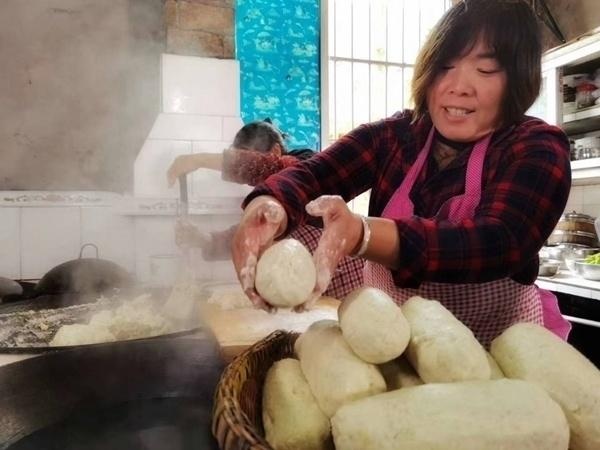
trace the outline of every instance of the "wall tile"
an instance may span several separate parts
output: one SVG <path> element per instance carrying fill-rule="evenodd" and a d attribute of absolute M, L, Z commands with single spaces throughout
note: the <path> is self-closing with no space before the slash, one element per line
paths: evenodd
<path fill-rule="evenodd" d="M 163 111 L 167 113 L 178 113 L 199 114 L 217 116 L 236 116 L 240 115 L 239 90 L 239 63 L 235 60 L 221 60 L 213 58 L 208 58 L 163 54 L 162 59 L 162 73 Z"/>
<path fill-rule="evenodd" d="M 600 203 L 596 203 L 598 204 L 584 204 L 582 212 L 585 214 L 595 217 L 595 218 L 600 217 Z"/>
<path fill-rule="evenodd" d="M 144 283 L 153 283 L 151 272 L 151 257 L 159 255 L 180 255 L 180 252 L 175 243 L 174 234 L 174 227 L 176 218 L 172 216 L 139 216 L 134 218 L 134 222 L 136 254 L 136 273 L 138 280 Z"/>
<path fill-rule="evenodd" d="M 81 244 L 81 222 L 80 217 L 81 213 L 79 207 L 59 207 L 53 208 L 36 207 L 32 208 L 23 208 L 21 212 L 21 234 L 22 278 L 39 278 L 55 266 L 66 261 L 78 258 Z"/>
<path fill-rule="evenodd" d="M 231 145 L 237 132 L 242 128 L 244 124 L 240 117 L 223 117 L 223 133 L 222 140 L 227 142 Z"/>
<path fill-rule="evenodd" d="M 20 241 L 20 208 L 4 207 L 0 209 L 0 276 L 15 279 L 21 279 L 21 264 Z"/>
<path fill-rule="evenodd" d="M 583 204 L 600 204 L 600 185 L 588 185 L 582 186 L 583 190 Z"/>
<path fill-rule="evenodd" d="M 222 141 L 222 117 L 193 114 L 171 114 L 163 113 L 158 116 L 147 139 L 187 140 L 201 140 Z"/>
<path fill-rule="evenodd" d="M 191 153 L 191 142 L 186 141 L 164 140 L 157 140 L 147 139 L 138 155 L 134 165 L 134 193 L 136 197 L 154 197 L 179 198 L 179 190 L 177 182 L 173 187 L 169 188 L 166 177 L 167 171 L 176 156 Z"/>
<path fill-rule="evenodd" d="M 99 257 L 110 260 L 120 265 L 132 273 L 135 273 L 135 251 L 134 228 L 133 218 L 130 216 L 124 216 L 117 213 L 116 208 L 110 207 L 103 207 L 95 208 L 85 207 L 81 209 L 81 237 L 82 243 L 93 243 L 99 248 Z M 86 248 L 86 255 L 94 255 L 93 249 Z"/>
<path fill-rule="evenodd" d="M 575 211 L 579 212 L 583 210 L 583 206 L 584 186 L 572 186 L 565 210 L 568 212 Z"/>

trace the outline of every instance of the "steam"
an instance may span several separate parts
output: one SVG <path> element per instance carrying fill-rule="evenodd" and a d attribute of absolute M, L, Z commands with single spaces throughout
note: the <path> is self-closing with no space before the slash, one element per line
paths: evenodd
<path fill-rule="evenodd" d="M 1 0 L 0 5 L 0 56 L 3 61 L 3 81 L 0 85 L 0 102 L 1 106 L 0 135 L 2 163 L 0 167 L 0 190 L 26 189 L 33 190 L 105 190 L 123 192 L 132 189 L 133 162 L 146 137 L 159 110 L 160 85 L 159 81 L 160 55 L 163 51 L 163 0 L 59 0 L 43 1 Z"/>

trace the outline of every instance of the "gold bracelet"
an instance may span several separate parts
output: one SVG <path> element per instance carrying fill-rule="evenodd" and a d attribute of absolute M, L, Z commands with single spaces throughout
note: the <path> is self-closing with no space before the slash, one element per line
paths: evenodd
<path fill-rule="evenodd" d="M 357 252 L 351 256 L 359 257 L 363 256 L 366 252 L 368 247 L 371 236 L 371 229 L 366 217 L 361 215 L 360 218 L 362 222 L 363 228 L 363 236 L 361 244 Z"/>

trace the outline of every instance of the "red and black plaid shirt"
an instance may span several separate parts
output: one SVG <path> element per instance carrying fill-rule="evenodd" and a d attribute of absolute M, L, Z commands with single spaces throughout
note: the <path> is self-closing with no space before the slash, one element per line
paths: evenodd
<path fill-rule="evenodd" d="M 400 240 L 398 268 L 393 273 L 396 284 L 402 287 L 417 287 L 421 282 L 470 283 L 490 281 L 508 276 L 522 284 L 533 284 L 538 272 L 537 253 L 557 223 L 567 202 L 571 180 L 568 140 L 561 130 L 538 119 L 526 117 L 518 123 L 495 132 L 486 155 L 484 168 L 482 197 L 474 218 L 456 224 L 434 217 L 445 200 L 464 192 L 466 166 L 471 149 L 465 150 L 443 170 L 439 172 L 432 157 L 410 193 L 414 206 L 414 217 L 396 221 Z M 256 196 L 266 194 L 278 198 L 287 210 L 290 228 L 306 221 L 305 204 L 323 194 L 340 195 L 347 201 L 372 188 L 368 215 L 380 216 L 387 203 L 404 178 L 425 142 L 432 123 L 427 118 L 411 125 L 411 112 L 405 112 L 394 117 L 360 126 L 314 157 L 270 177 L 247 197 L 244 204 Z"/>

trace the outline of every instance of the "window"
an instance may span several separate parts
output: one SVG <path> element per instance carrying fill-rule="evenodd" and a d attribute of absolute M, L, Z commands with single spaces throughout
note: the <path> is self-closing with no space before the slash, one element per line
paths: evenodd
<path fill-rule="evenodd" d="M 416 56 L 429 31 L 451 5 L 451 0 L 323 0 L 322 59 L 322 140 L 324 148 L 341 136 L 362 123 L 373 121 L 392 115 L 396 111 L 411 107 L 410 86 Z M 364 194 L 352 202 L 351 208 L 366 215 L 368 196 Z"/>

